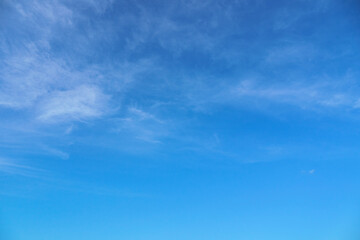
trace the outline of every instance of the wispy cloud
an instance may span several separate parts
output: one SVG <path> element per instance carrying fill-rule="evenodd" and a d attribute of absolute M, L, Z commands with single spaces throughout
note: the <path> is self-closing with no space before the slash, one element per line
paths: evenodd
<path fill-rule="evenodd" d="M 268 102 L 266 103 L 280 103 L 294 105 L 304 109 L 329 108 L 344 106 L 345 107 L 352 108 L 356 107 L 356 103 L 359 96 L 355 95 L 351 92 L 340 88 L 337 83 L 333 84 L 330 82 L 322 82 L 310 84 L 303 82 L 297 82 L 285 84 L 276 83 L 274 84 L 265 84 L 252 80 L 244 80 L 234 89 L 230 90 L 234 97 L 244 98 L 250 100 L 258 101 L 263 100 Z"/>
<path fill-rule="evenodd" d="M 182 138 L 171 128 L 187 128 L 179 122 L 192 121 L 193 114 L 213 112 L 219 107 L 230 106 L 255 108 L 261 106 L 271 109 L 277 104 L 287 104 L 303 110 L 322 109 L 348 109 L 359 108 L 360 96 L 357 92 L 356 85 L 339 77 L 338 81 L 330 81 L 325 77 L 328 70 L 325 57 L 330 52 L 321 47 L 316 37 L 301 38 L 295 33 L 285 35 L 279 34 L 322 8 L 307 1 L 302 2 L 306 11 L 297 15 L 285 4 L 285 8 L 279 12 L 268 11 L 267 22 L 252 19 L 249 12 L 263 11 L 269 4 L 259 0 L 253 5 L 246 1 L 235 1 L 230 4 L 214 3 L 210 1 L 181 1 L 157 6 L 160 10 L 156 11 L 140 1 L 130 4 L 114 1 L 81 0 L 76 2 L 55 0 L 49 2 L 37 0 L 33 1 L 5 2 L 10 10 L 7 14 L 14 21 L 1 32 L 0 45 L 1 54 L 0 67 L 0 109 L 21 115 L 29 128 L 36 126 L 41 131 L 50 126 L 63 128 L 55 134 L 73 135 L 82 123 L 96 119 L 113 124 L 109 129 L 117 129 L 129 138 L 152 143 L 162 143 L 165 137 Z M 304 67 L 321 60 L 324 66 L 303 73 Z M 154 102 L 164 103 L 161 108 L 154 110 Z M 66 153 L 53 151 L 61 157 L 66 158 Z M 339 76 L 347 71 L 344 66 Z"/>
<path fill-rule="evenodd" d="M 103 76 L 94 65 L 90 66 L 86 65 L 83 69 L 74 68 L 72 61 L 64 55 L 56 57 L 51 41 L 61 34 L 62 29 L 74 29 L 73 16 L 79 17 L 79 13 L 72 10 L 61 1 L 54 0 L 50 3 L 41 1 L 35 1 L 31 3 L 21 1 L 16 4 L 9 4 L 13 11 L 8 13 L 18 16 L 13 24 L 25 29 L 22 33 L 6 29 L 7 33 L 6 38 L 13 37 L 16 41 L 2 41 L 1 50 L 3 57 L 0 63 L 0 107 L 36 112 L 35 117 L 42 122 L 53 123 L 67 121 L 81 121 L 91 118 L 97 118 L 107 111 L 109 96 L 98 85 Z M 107 4 L 102 4 L 91 1 L 88 4 L 101 12 L 103 8 L 107 8 Z M 30 25 L 34 32 L 23 27 Z M 27 36 L 20 38 L 19 34 Z"/>
<path fill-rule="evenodd" d="M 0 158 L 0 173 L 1 173 L 9 175 L 17 175 L 27 177 L 36 177 L 44 170 L 42 170 L 25 165 L 17 163 L 8 159 L 4 158 Z"/>
<path fill-rule="evenodd" d="M 82 121 L 91 118 L 98 117 L 107 112 L 107 102 L 109 98 L 106 94 L 102 93 L 100 89 L 94 86 L 83 85 L 74 89 L 62 91 L 55 91 L 45 98 L 42 103 L 39 104 L 39 114 L 38 119 L 42 121 L 51 122 L 58 122 L 72 120 Z"/>
<path fill-rule="evenodd" d="M 126 117 L 116 120 L 120 124 L 116 131 L 128 133 L 135 137 L 134 138 L 144 142 L 153 143 L 161 143 L 161 139 L 169 135 L 169 123 L 151 113 L 145 111 L 139 108 L 135 107 L 129 107 L 125 116 Z"/>
<path fill-rule="evenodd" d="M 91 71 L 77 71 L 70 68 L 67 63 L 61 60 L 52 58 L 41 52 L 38 47 L 30 43 L 29 45 L 23 49 L 18 49 L 18 52 L 12 54 L 5 58 L 1 66 L 2 71 L 0 75 L 2 82 L 2 87 L 0 91 L 0 105 L 11 108 L 24 108 L 33 107 L 38 99 L 47 95 L 53 91 L 60 89 L 73 88 L 85 82 L 89 83 L 97 81 L 96 73 Z"/>
<path fill-rule="evenodd" d="M 275 47 L 269 50 L 268 54 L 266 57 L 265 62 L 269 64 L 295 64 L 293 63 L 299 64 L 303 62 L 309 62 L 313 60 L 314 58 L 319 56 L 318 50 L 313 46 L 310 44 L 300 44 L 302 43 L 290 44 L 283 43 L 282 42 L 281 47 Z"/>
<path fill-rule="evenodd" d="M 299 11 L 299 6 L 292 8 L 279 8 L 275 13 L 275 17 L 273 25 L 274 29 L 279 31 L 287 29 L 287 28 L 296 27 L 296 24 L 300 22 L 303 18 L 307 17 L 310 15 L 322 12 L 326 9 L 328 8 L 332 1 L 333 0 L 320 0 L 322 1 L 317 1 L 310 5 L 308 4 L 303 4 L 307 2 L 305 1 L 300 1 L 297 3 L 303 3 L 301 7 L 301 11 Z"/>
<path fill-rule="evenodd" d="M 311 169 L 309 170 L 302 170 L 301 173 L 304 174 L 312 175 L 315 174 L 315 169 Z"/>

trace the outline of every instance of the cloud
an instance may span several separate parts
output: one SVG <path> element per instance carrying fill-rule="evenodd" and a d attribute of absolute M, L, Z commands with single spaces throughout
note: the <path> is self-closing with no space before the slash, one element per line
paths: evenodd
<path fill-rule="evenodd" d="M 299 6 L 293 8 L 290 6 L 280 8 L 275 12 L 275 16 L 273 26 L 274 30 L 281 31 L 281 30 L 285 30 L 289 28 L 294 27 L 304 18 L 311 16 L 311 15 L 320 13 L 326 10 L 329 6 L 332 1 L 333 0 L 321 0 L 314 2 L 310 2 L 313 4 L 304 4 L 301 8 L 301 10 L 299 10 Z M 308 1 L 306 0 L 304 1 L 298 1 L 298 3 L 305 3 Z"/>
<path fill-rule="evenodd" d="M 100 81 L 101 75 L 95 70 L 86 70 L 78 71 L 70 68 L 67 62 L 49 57 L 46 53 L 44 54 L 35 44 L 29 44 L 27 47 L 17 50 L 17 53 L 7 57 L 2 64 L 0 96 L 0 106 L 13 109 L 28 109 L 39 112 L 37 118 L 42 121 L 51 122 L 55 122 L 73 120 L 83 120 L 94 117 L 99 117 L 108 109 L 107 105 L 109 96 L 103 93 L 101 89 L 93 84 Z"/>
<path fill-rule="evenodd" d="M 315 174 L 315 169 L 311 169 L 309 170 L 302 170 L 301 173 L 304 174 L 312 175 Z"/>
<path fill-rule="evenodd" d="M 6 26 L 0 36 L 0 107 L 11 113 L 23 114 L 25 121 L 45 126 L 65 123 L 77 129 L 81 125 L 73 122 L 100 119 L 106 121 L 110 111 L 118 121 L 111 128 L 117 128 L 131 138 L 154 143 L 159 143 L 170 134 L 176 138 L 182 138 L 170 131 L 170 125 L 175 122 L 182 128 L 180 121 L 193 121 L 192 112 L 210 112 L 220 106 L 247 106 L 265 105 L 271 108 L 270 104 L 275 103 L 287 104 L 306 109 L 322 108 L 327 109 L 339 107 L 359 108 L 359 95 L 345 89 L 353 85 L 344 83 L 339 87 L 335 84 L 324 84 L 328 79 L 314 80 L 316 74 L 308 72 L 294 80 L 294 75 L 303 70 L 307 60 L 321 60 L 326 63 L 326 49 L 318 49 L 319 41 L 311 36 L 307 36 L 308 43 L 300 40 L 296 33 L 283 35 L 278 33 L 296 24 L 311 13 L 294 16 L 292 11 L 282 11 L 275 21 L 272 10 L 266 17 L 267 21 L 249 18 L 265 7 L 262 0 L 252 5 L 247 0 L 228 4 L 199 1 L 183 1 L 179 3 L 159 4 L 157 11 L 140 1 L 133 4 L 111 1 L 82 0 L 78 1 L 46 1 L 34 0 L 11 4 L 13 11 L 8 13 L 14 21 Z M 150 106 L 155 102 L 166 102 L 161 110 L 155 112 Z M 253 80 L 241 80 L 255 71 L 260 77 Z M 283 21 L 277 28 L 278 34 L 272 34 L 274 24 L 277 20 Z M 72 127 L 68 128 L 63 133 L 73 136 Z M 58 155 L 66 158 L 66 154 L 54 151 Z M 123 106 L 112 111 L 114 104 Z M 290 25 L 280 25 L 290 19 Z M 326 72 L 326 66 L 321 66 L 321 71 Z M 112 14 L 103 14 L 111 8 Z M 290 68 L 283 67 L 290 63 Z"/>
<path fill-rule="evenodd" d="M 279 83 L 269 84 L 260 83 L 254 80 L 244 80 L 236 87 L 230 91 L 234 97 L 243 98 L 256 101 L 265 100 L 269 103 L 280 103 L 294 105 L 305 109 L 326 108 L 332 108 L 341 106 L 351 108 L 356 107 L 356 102 L 357 96 L 335 83 L 327 82 L 317 82 L 310 84 L 307 82 L 296 82 L 284 84 Z"/>
<path fill-rule="evenodd" d="M 265 62 L 269 64 L 284 64 L 295 63 L 299 64 L 300 62 L 309 61 L 310 61 L 319 55 L 316 49 L 312 45 L 308 44 L 290 44 L 290 45 L 282 43 L 283 46 L 274 48 L 269 51 L 267 56 L 266 57 Z"/>
<path fill-rule="evenodd" d="M 45 94 L 53 88 L 64 87 L 67 83 L 64 79 L 70 80 L 76 78 L 71 70 L 67 68 L 65 63 L 48 57 L 46 53 L 41 53 L 41 50 L 35 45 L 30 42 L 27 46 L 19 48 L 15 51 L 4 58 L 1 67 L 2 70 L 0 74 L 1 79 L 0 100 L 0 106 L 12 108 L 22 108 L 31 107 L 39 97 Z"/>
<path fill-rule="evenodd" d="M 25 165 L 16 163 L 13 161 L 8 159 L 2 158 L 0 158 L 0 173 L 6 174 L 9 175 L 18 175 L 26 177 L 36 177 L 44 170 L 42 170 Z"/>
<path fill-rule="evenodd" d="M 147 120 L 155 121 L 156 122 L 160 123 L 164 123 L 163 121 L 154 116 L 154 115 L 144 111 L 138 108 L 134 107 L 130 107 L 128 110 L 129 114 L 140 121 Z"/>
<path fill-rule="evenodd" d="M 94 118 L 102 116 L 107 110 L 107 103 L 109 99 L 109 96 L 103 93 L 98 87 L 90 85 L 82 85 L 74 89 L 62 91 L 56 91 L 52 93 L 43 100 L 39 107 L 39 114 L 38 119 L 45 122 L 52 122 L 71 121 L 75 120 L 78 121 L 82 121 L 90 118 Z"/>
<path fill-rule="evenodd" d="M 117 130 L 119 132 L 124 132 L 129 134 L 138 140 L 150 143 L 161 143 L 161 139 L 169 135 L 169 123 L 162 119 L 161 119 L 153 114 L 145 111 L 137 107 L 129 107 L 126 114 L 124 118 L 117 119 L 119 126 Z"/>
<path fill-rule="evenodd" d="M 41 154 L 45 154 L 58 157 L 62 159 L 67 159 L 69 158 L 69 154 L 65 152 L 55 148 L 47 146 L 48 145 L 40 144 Z"/>
<path fill-rule="evenodd" d="M 47 21 L 48 25 L 50 23 L 62 22 L 60 23 L 70 23 L 73 13 L 72 11 L 59 1 L 53 0 L 49 2 L 47 1 L 40 1 L 36 0 L 31 2 L 21 1 L 14 5 L 15 8 L 21 16 L 31 21 L 36 20 L 42 18 Z"/>
<path fill-rule="evenodd" d="M 188 88 L 182 92 L 183 96 L 182 102 L 177 104 L 186 105 L 188 109 L 197 112 L 208 113 L 221 106 L 227 106 L 251 108 L 255 110 L 276 108 L 277 104 L 287 105 L 299 108 L 299 110 L 308 111 L 336 110 L 343 111 L 359 108 L 360 104 L 360 97 L 356 89 L 358 89 L 351 76 L 344 76 L 337 79 L 331 79 L 327 77 L 316 76 L 311 79 L 295 79 L 298 81 L 286 79 L 273 79 L 269 77 L 260 75 L 243 80 L 237 81 L 233 79 L 225 79 L 221 82 L 212 82 L 212 79 L 196 79 L 195 83 L 189 82 Z"/>

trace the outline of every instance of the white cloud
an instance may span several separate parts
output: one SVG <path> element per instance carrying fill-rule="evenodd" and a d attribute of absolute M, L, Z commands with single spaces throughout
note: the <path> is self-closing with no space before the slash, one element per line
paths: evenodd
<path fill-rule="evenodd" d="M 358 108 L 356 109 L 360 108 L 360 99 L 359 99 L 355 102 L 354 107 L 354 108 Z"/>
<path fill-rule="evenodd" d="M 283 64 L 296 63 L 298 64 L 303 61 L 310 61 L 314 58 L 318 56 L 318 52 L 315 48 L 315 47 L 309 44 L 303 44 L 297 43 L 299 44 L 295 44 L 278 47 L 269 50 L 265 60 L 267 62 L 265 63 L 274 64 Z M 284 45 L 283 42 L 282 45 Z"/>
<path fill-rule="evenodd" d="M 315 173 L 315 169 L 311 169 L 309 170 L 302 170 L 301 173 L 304 174 L 313 175 Z"/>
<path fill-rule="evenodd" d="M 2 158 L 0 158 L 0 173 L 11 175 L 18 175 L 28 177 L 37 177 L 40 172 L 42 172 L 42 170 L 28 166 L 21 164 L 16 163 L 13 161 L 8 159 Z"/>
<path fill-rule="evenodd" d="M 32 106 L 38 97 L 51 90 L 52 87 L 61 85 L 60 87 L 66 83 L 62 79 L 72 74 L 63 63 L 52 59 L 40 54 L 38 48 L 33 44 L 29 44 L 24 48 L 18 49 L 10 55 L 5 58 L 3 62 L 0 75 L 2 87 L 0 91 L 0 105 L 12 108 L 22 108 Z"/>
<path fill-rule="evenodd" d="M 154 115 L 144 111 L 138 108 L 134 107 L 130 107 L 128 110 L 130 114 L 131 115 L 139 121 L 147 120 L 151 120 L 159 123 L 163 123 L 163 121 L 159 119 L 155 116 Z"/>
<path fill-rule="evenodd" d="M 326 108 L 343 106 L 346 107 L 356 107 L 355 97 L 351 92 L 341 89 L 341 86 L 327 82 L 323 83 L 319 82 L 310 84 L 306 82 L 291 83 L 283 84 L 279 83 L 275 84 L 266 84 L 251 80 L 243 80 L 236 88 L 231 90 L 231 91 L 235 97 L 256 100 L 265 100 L 269 102 L 274 102 L 288 104 L 298 106 L 304 108 L 312 108 L 321 107 Z"/>
<path fill-rule="evenodd" d="M 298 8 L 293 8 L 289 7 L 285 8 L 278 8 L 278 9 L 275 13 L 275 17 L 273 26 L 275 31 L 276 30 L 285 30 L 292 27 L 295 27 L 297 23 L 299 23 L 302 19 L 312 15 L 313 14 L 317 14 L 322 12 L 327 9 L 331 1 L 332 0 L 320 0 L 316 1 L 308 1 L 312 5 L 305 5 L 308 7 L 301 9 L 301 11 L 300 12 Z M 307 0 L 303 1 L 306 2 Z"/>
<path fill-rule="evenodd" d="M 81 121 L 87 119 L 101 116 L 108 108 L 106 105 L 109 98 L 96 84 L 102 81 L 102 76 L 94 66 L 79 71 L 71 68 L 70 63 L 59 59 L 50 57 L 48 53 L 37 44 L 33 43 L 29 43 L 24 46 L 13 48 L 13 52 L 5 57 L 0 66 L 2 70 L 0 73 L 0 107 L 4 107 L 19 110 L 26 110 L 37 111 L 38 119 L 45 122 L 53 122 L 73 120 L 77 120 Z"/>
<path fill-rule="evenodd" d="M 125 118 L 117 119 L 119 123 L 119 127 L 118 127 L 117 131 L 122 132 L 130 133 L 135 139 L 150 143 L 161 143 L 161 138 L 166 137 L 169 133 L 169 123 L 161 119 L 153 114 L 136 107 L 129 107 Z"/>
<path fill-rule="evenodd" d="M 90 85 L 83 85 L 74 89 L 61 91 L 55 91 L 45 98 L 43 100 L 39 107 L 40 111 L 38 118 L 39 120 L 47 122 L 55 122 L 72 120 L 76 120 L 80 121 L 85 120 L 89 118 L 94 118 L 99 117 L 104 114 L 107 110 L 107 103 L 109 99 L 109 96 L 103 93 L 98 87 Z"/>

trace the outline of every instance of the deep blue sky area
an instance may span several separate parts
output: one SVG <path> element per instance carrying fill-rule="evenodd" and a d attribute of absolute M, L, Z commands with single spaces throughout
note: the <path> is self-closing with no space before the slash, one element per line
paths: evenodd
<path fill-rule="evenodd" d="M 155 1 L 79 0 L 2 0 L 0 4 L 0 240 L 201 240 L 360 240 L 360 2 L 353 0 L 285 1 L 243 0 L 215 1 L 201 0 Z"/>

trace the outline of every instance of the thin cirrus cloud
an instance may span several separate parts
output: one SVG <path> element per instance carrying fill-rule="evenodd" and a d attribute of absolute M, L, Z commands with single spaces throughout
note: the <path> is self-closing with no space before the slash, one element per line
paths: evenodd
<path fill-rule="evenodd" d="M 77 71 L 70 68 L 66 62 L 49 57 L 41 53 L 41 51 L 32 45 L 22 50 L 23 55 L 19 54 L 11 56 L 4 61 L 1 75 L 2 79 L 2 87 L 0 91 L 0 105 L 6 108 L 19 109 L 30 109 L 38 112 L 37 120 L 51 122 L 56 122 L 68 120 L 83 120 L 87 118 L 100 117 L 106 110 L 109 97 L 98 87 L 94 83 L 98 81 L 99 75 L 96 71 Z"/>
<path fill-rule="evenodd" d="M 124 133 L 128 134 L 133 137 L 133 138 L 144 142 L 158 144 L 162 142 L 161 139 L 167 136 L 171 133 L 170 128 L 170 123 L 149 112 L 133 106 L 127 109 L 126 113 L 124 118 L 115 119 L 118 126 L 116 132 Z"/>
<path fill-rule="evenodd" d="M 5 107 L 16 108 L 26 107 L 30 108 L 35 105 L 39 111 L 38 120 L 56 122 L 55 119 L 64 119 L 79 120 L 101 116 L 106 108 L 108 95 L 104 94 L 97 79 L 93 77 L 91 72 L 74 70 L 69 67 L 72 63 L 68 58 L 54 57 L 50 42 L 58 38 L 64 29 L 75 31 L 78 27 L 77 23 L 81 22 L 85 14 L 66 2 L 56 1 L 51 4 L 43 4 L 39 1 L 35 1 L 34 5 L 28 6 L 25 1 L 15 5 L 15 13 L 21 16 L 25 20 L 34 23 L 46 22 L 50 24 L 36 24 L 37 35 L 31 35 L 31 39 L 23 44 L 5 44 L 5 60 L 3 64 L 2 78 L 4 83 L 0 97 L 0 104 Z M 149 42 L 153 42 L 177 56 L 183 52 L 195 48 L 210 54 L 213 58 L 221 45 L 223 40 L 229 32 L 219 30 L 218 26 L 223 22 L 228 22 L 233 13 L 229 9 L 226 15 L 216 14 L 216 17 L 211 17 L 212 22 L 208 27 L 219 32 L 219 36 L 210 34 L 202 30 L 203 24 L 180 24 L 170 17 L 173 9 L 169 8 L 167 13 L 160 17 L 145 8 L 140 8 L 140 18 L 127 14 L 122 17 L 133 25 L 133 19 L 140 19 L 139 28 L 127 34 L 125 45 L 132 51 L 137 51 Z M 346 93 L 337 93 L 327 98 L 325 90 L 312 86 L 305 86 L 300 88 L 289 86 L 264 86 L 260 84 L 255 87 L 242 87 L 237 90 L 238 95 L 253 98 L 264 98 L 276 101 L 295 103 L 299 105 L 314 103 L 321 106 L 340 105 L 347 100 Z M 292 62 L 297 63 L 309 58 L 315 59 L 318 55 L 313 46 L 297 44 L 284 48 L 270 48 L 263 57 L 266 64 L 275 64 Z M 86 37 L 75 33 L 76 46 L 81 45 L 90 46 L 99 39 L 106 39 L 106 35 L 111 31 L 106 27 L 105 37 L 96 34 L 101 28 L 97 25 L 88 24 L 86 28 Z M 84 3 L 98 14 L 104 11 L 113 4 L 110 0 L 103 4 L 96 1 L 85 1 Z M 185 8 L 194 12 L 199 12 L 199 5 L 187 4 Z M 194 89 L 180 89 L 184 96 L 189 96 Z M 195 86 L 201 86 L 206 79 L 199 77 Z M 104 74 L 105 69 L 99 68 L 98 75 Z M 122 30 L 112 29 L 113 33 L 117 31 L 122 34 Z M 62 105 L 57 99 L 64 97 Z M 90 91 L 87 95 L 83 92 L 85 88 Z M 16 49 L 17 55 L 8 49 Z M 235 26 L 229 25 L 230 29 L 236 30 Z M 206 97 L 199 101 L 206 103 Z M 106 84 L 111 85 L 111 81 L 107 80 Z M 149 23 L 161 23 L 153 26 Z M 207 3 L 200 8 L 207 8 Z M 180 37 L 187 36 L 185 40 Z M 210 106 L 213 101 L 209 99 Z M 220 91 L 224 91 L 220 85 Z M 297 22 L 301 19 L 299 15 Z M 134 68 L 130 65 L 128 69 Z M 64 108 L 69 108 L 66 112 Z M 188 78 L 185 74 L 184 78 Z"/>
<path fill-rule="evenodd" d="M 247 106 L 255 109 L 259 105 L 274 109 L 278 103 L 291 105 L 294 111 L 307 111 L 315 109 L 335 109 L 341 111 L 359 107 L 358 87 L 353 80 L 358 76 L 355 67 L 345 67 L 338 70 L 335 77 L 327 77 L 335 60 L 326 58 L 335 52 L 344 57 L 353 57 L 343 45 L 327 44 L 335 47 L 328 47 L 319 36 L 319 31 L 310 32 L 306 39 L 298 32 L 304 20 L 325 11 L 324 3 L 318 4 L 304 3 L 306 12 L 289 8 L 269 10 L 268 24 L 249 15 L 248 9 L 257 11 L 263 3 L 252 5 L 242 1 L 229 4 L 213 4 L 207 1 L 203 3 L 190 1 L 173 2 L 160 7 L 160 14 L 142 1 L 130 5 L 115 1 L 55 1 L 47 2 L 38 0 L 33 2 L 19 1 L 15 4 L 5 1 L 8 11 L 5 16 L 14 20 L 11 26 L 2 26 L 0 45 L 1 52 L 0 69 L 0 108 L 24 116 L 24 120 L 39 126 L 61 126 L 68 124 L 62 132 L 69 135 L 76 134 L 74 125 L 97 119 L 114 124 L 108 134 L 126 133 L 128 137 L 151 143 L 160 143 L 164 137 L 183 138 L 170 129 L 185 129 L 195 119 L 187 116 L 214 112 L 220 106 Z M 187 124 L 182 124 L 176 119 L 184 119 Z M 117 14 L 107 15 L 109 9 Z M 347 80 L 347 74 L 353 75 L 351 80 Z M 154 112 L 154 106 L 161 106 Z M 289 17 L 294 19 L 286 23 Z"/>
<path fill-rule="evenodd" d="M 284 232 L 302 239 L 312 239 L 315 231 L 325 239 L 342 239 L 343 233 L 334 225 L 348 218 L 342 230 L 347 230 L 355 220 L 354 210 L 359 182 L 357 175 L 359 150 L 360 70 L 360 36 L 357 12 L 349 1 L 321 0 L 267 1 L 229 0 L 134 0 L 0 0 L 0 195 L 10 195 L 0 199 L 0 206 L 4 205 L 5 228 L 14 233 L 13 238 L 26 239 L 40 239 L 52 235 L 67 239 L 86 234 L 85 239 L 109 237 L 128 239 L 141 238 L 149 234 L 159 240 L 179 233 L 164 230 L 194 214 L 196 220 L 181 226 L 188 238 L 224 236 L 233 236 L 238 239 L 255 238 L 286 239 Z M 132 231 L 149 219 L 154 219 L 143 231 Z M 172 221 L 162 221 L 161 216 L 169 216 L 169 206 Z M 347 208 L 332 212 L 340 202 Z M 94 226 L 90 231 L 82 231 L 85 226 Z M 224 224 L 212 230 L 208 226 L 217 226 L 220 221 Z M 250 224 L 237 226 L 243 219 Z M 335 231 L 325 234 L 332 224 Z M 121 223 L 128 225 L 118 232 Z M 275 219 L 273 226 L 268 224 L 270 219 Z"/>
<path fill-rule="evenodd" d="M 25 177 L 37 177 L 40 173 L 44 172 L 43 170 L 28 166 L 23 164 L 17 163 L 15 161 L 4 158 L 0 158 L 0 173 L 10 175 L 17 175 Z"/>
<path fill-rule="evenodd" d="M 105 94 L 96 86 L 83 85 L 70 90 L 60 91 L 55 91 L 45 98 L 43 103 L 40 103 L 39 109 L 39 114 L 38 119 L 42 121 L 51 122 L 56 122 L 69 120 L 73 120 L 80 121 L 85 120 L 89 118 L 94 118 L 102 116 L 107 110 L 107 103 L 109 99 L 109 96 Z"/>
<path fill-rule="evenodd" d="M 334 86 L 321 84 L 312 84 L 312 85 L 301 83 L 296 83 L 285 85 L 275 84 L 277 85 L 264 86 L 255 81 L 245 80 L 240 83 L 238 87 L 232 90 L 234 97 L 243 98 L 247 98 L 255 100 L 264 100 L 271 101 L 275 103 L 282 103 L 297 106 L 305 109 L 318 108 L 324 108 L 343 107 L 356 108 L 357 96 L 345 91 L 334 90 Z"/>

